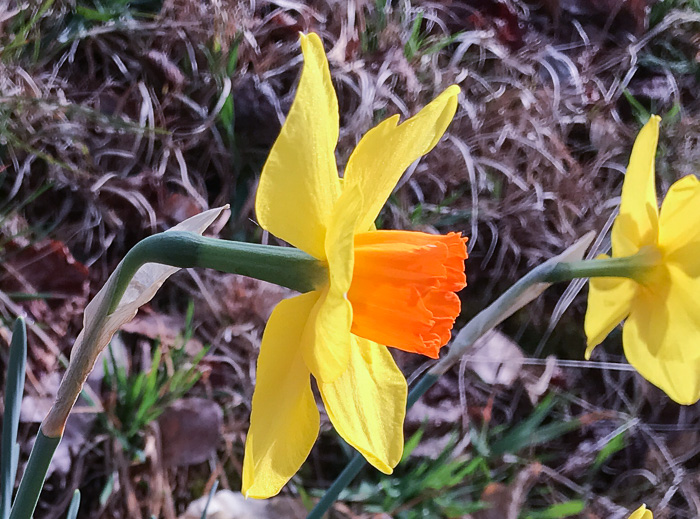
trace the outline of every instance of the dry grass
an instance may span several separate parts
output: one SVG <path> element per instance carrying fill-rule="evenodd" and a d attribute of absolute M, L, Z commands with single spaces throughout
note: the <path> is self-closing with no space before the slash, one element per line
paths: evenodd
<path fill-rule="evenodd" d="M 261 240 L 252 207 L 256 177 L 291 102 L 301 62 L 297 31 L 317 31 L 325 41 L 341 109 L 341 132 L 337 155 L 341 167 L 364 132 L 390 113 L 408 117 L 448 85 L 457 82 L 463 91 L 456 119 L 437 149 L 409 169 L 381 217 L 383 227 L 462 231 L 470 236 L 469 289 L 464 294 L 466 314 L 474 312 L 534 265 L 553 255 L 593 228 L 601 234 L 596 246 L 603 251 L 631 145 L 639 124 L 624 91 L 663 116 L 677 106 L 680 114 L 664 121 L 659 170 L 661 193 L 678 177 L 700 170 L 699 38 L 700 14 L 681 3 L 635 37 L 624 29 L 639 27 L 639 18 L 624 9 L 616 17 L 545 9 L 528 2 L 446 1 L 396 2 L 382 10 L 370 1 L 263 2 L 168 0 L 153 14 L 141 17 L 124 7 L 106 21 L 80 21 L 71 3 L 9 5 L 0 24 L 0 136 L 5 172 L 0 192 L 10 208 L 44 185 L 51 188 L 12 217 L 12 223 L 37 237 L 46 233 L 66 244 L 73 256 L 88 267 L 93 294 L 128 248 L 140 239 L 202 209 L 230 202 L 234 210 L 233 222 L 221 235 L 241 239 Z M 562 367 L 558 384 L 570 400 L 561 413 L 608 412 L 610 416 L 551 444 L 555 457 L 546 465 L 533 503 L 540 505 L 583 493 L 593 513 L 611 517 L 640 499 L 657 505 L 657 517 L 697 517 L 700 513 L 696 451 L 687 452 L 700 417 L 694 407 L 680 410 L 630 372 Z M 167 518 L 204 489 L 213 470 L 226 486 L 236 488 L 260 334 L 269 309 L 282 294 L 263 286 L 208 272 L 179 274 L 153 306 L 164 315 L 183 316 L 187 298 L 196 301 L 196 336 L 215 347 L 207 362 L 212 376 L 198 389 L 225 405 L 225 436 L 213 465 L 167 471 L 158 469 L 157 454 L 140 464 L 124 458 L 119 446 L 105 436 L 95 438 L 76 455 L 74 478 L 52 478 L 42 513 L 57 517 L 70 487 L 101 492 L 110 473 L 117 473 L 116 499 L 85 505 L 96 515 L 119 517 L 158 509 Z M 550 297 L 506 326 L 530 351 L 565 347 L 564 355 L 579 359 L 582 351 L 580 285 Z M 427 398 L 482 409 L 493 398 L 493 423 L 512 423 L 531 411 L 521 389 L 497 390 L 457 371 Z M 585 470 L 591 443 L 598 445 L 622 424 L 637 419 L 630 427 L 629 446 L 616 458 L 610 472 L 591 479 Z M 34 392 L 42 393 L 46 371 L 58 369 L 57 351 L 67 352 L 81 316 L 75 309 L 65 336 L 52 335 L 42 340 L 48 353 L 33 361 Z M 332 476 L 339 454 L 325 455 L 318 450 L 303 483 L 322 486 Z M 160 484 L 174 493 L 174 504 L 152 503 L 140 487 L 153 474 L 168 475 Z M 547 345 L 549 313 L 561 299 L 557 312 L 574 307 Z M 0 304 L 6 318 L 27 307 L 5 298 Z M 510 464 L 513 471 L 543 454 L 540 449 Z M 462 435 L 471 426 L 464 407 Z M 42 342 L 40 326 L 32 340 Z M 412 370 L 415 360 L 400 358 Z"/>

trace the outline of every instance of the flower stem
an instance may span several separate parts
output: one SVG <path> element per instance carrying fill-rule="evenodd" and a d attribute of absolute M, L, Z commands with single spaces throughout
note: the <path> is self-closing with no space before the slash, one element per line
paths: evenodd
<path fill-rule="evenodd" d="M 242 275 L 277 284 L 303 293 L 313 290 L 327 279 L 327 269 L 323 263 L 300 250 L 295 248 L 255 244 L 203 237 L 195 233 L 184 231 L 168 231 L 148 237 L 141 241 L 128 252 L 120 266 L 119 280 L 109 308 L 110 313 L 116 308 L 131 279 L 139 268 L 147 263 L 158 263 L 181 268 L 198 267 L 210 268 L 224 272 Z"/>
<path fill-rule="evenodd" d="M 53 455 L 59 443 L 61 438 L 54 438 L 45 436 L 40 429 L 30 455 L 29 459 L 10 513 L 9 519 L 30 519 L 34 511 Z"/>
<path fill-rule="evenodd" d="M 628 278 L 641 282 L 658 264 L 660 260 L 660 253 L 656 248 L 644 247 L 636 255 L 616 258 L 607 258 L 558 263 L 555 268 L 547 277 L 548 282 L 568 281 L 577 278 L 608 277 L 615 277 Z"/>

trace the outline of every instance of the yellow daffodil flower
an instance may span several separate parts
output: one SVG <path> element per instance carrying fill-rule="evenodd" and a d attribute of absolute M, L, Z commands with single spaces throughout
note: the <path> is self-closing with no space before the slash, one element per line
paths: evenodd
<path fill-rule="evenodd" d="M 325 263 L 329 276 L 312 291 L 284 301 L 274 309 L 263 336 L 243 468 L 243 491 L 246 496 L 264 498 L 278 493 L 307 457 L 319 431 L 319 415 L 310 384 L 310 374 L 315 377 L 327 414 L 339 434 L 379 470 L 389 474 L 402 456 L 407 384 L 385 345 L 437 357 L 439 348 L 447 342 L 461 303 L 455 293 L 467 284 L 464 273 L 465 239 L 458 234 L 437 236 L 416 232 L 374 230 L 373 221 L 408 165 L 434 148 L 454 116 L 459 88 L 452 85 L 416 115 L 400 125 L 395 115 L 368 132 L 360 141 L 348 161 L 341 184 L 334 154 L 339 132 L 338 105 L 321 39 L 316 35 L 300 36 L 304 65 L 294 102 L 261 174 L 256 201 L 257 216 L 261 227 Z"/>
<path fill-rule="evenodd" d="M 620 211 L 612 230 L 612 255 L 617 258 L 629 257 L 639 265 L 630 271 L 632 278 L 591 278 L 585 324 L 588 345 L 586 358 L 621 320 L 626 319 L 623 328 L 623 346 L 626 357 L 642 376 L 663 390 L 675 401 L 682 404 L 692 404 L 700 398 L 700 265 L 700 183 L 694 175 L 687 176 L 671 185 L 659 213 L 655 187 L 655 156 L 659 133 L 659 116 L 653 116 L 640 132 L 634 145 L 622 190 Z"/>
<path fill-rule="evenodd" d="M 653 519 L 653 515 L 651 511 L 647 509 L 645 505 L 643 505 L 634 512 L 629 516 L 629 519 Z"/>

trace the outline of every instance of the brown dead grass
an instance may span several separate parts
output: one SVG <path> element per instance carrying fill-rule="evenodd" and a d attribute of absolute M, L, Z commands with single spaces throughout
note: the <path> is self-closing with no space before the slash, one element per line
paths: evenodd
<path fill-rule="evenodd" d="M 554 255 L 590 229 L 602 232 L 597 248 L 605 250 L 605 235 L 616 206 L 624 169 L 638 125 L 623 94 L 625 89 L 663 114 L 678 102 L 682 116 L 664 127 L 659 172 L 661 193 L 678 177 L 697 172 L 700 161 L 700 105 L 696 79 L 674 67 L 666 49 L 681 49 L 692 66 L 700 15 L 682 11 L 671 12 L 659 25 L 633 38 L 622 26 L 638 27 L 640 21 L 624 10 L 615 18 L 557 10 L 557 24 L 547 11 L 525 2 L 398 2 L 382 16 L 369 1 L 262 2 L 167 0 L 158 16 L 98 24 L 60 46 L 54 37 L 71 5 L 58 2 L 29 35 L 43 39 L 37 61 L 27 53 L 4 54 L 0 70 L 0 127 L 9 174 L 0 186 L 4 199 L 13 205 L 48 182 L 52 188 L 14 217 L 37 235 L 44 227 L 88 268 L 93 294 L 128 248 L 139 240 L 207 207 L 232 203 L 233 223 L 224 236 L 260 240 L 252 206 L 257 174 L 288 109 L 301 62 L 297 40 L 298 31 L 317 31 L 325 41 L 341 109 L 341 133 L 337 154 L 341 167 L 359 138 L 380 119 L 395 112 L 407 118 L 448 85 L 457 82 L 463 90 L 457 117 L 437 149 L 408 170 L 382 216 L 383 227 L 462 231 L 470 237 L 469 288 L 464 294 L 466 314 L 474 312 L 534 265 Z M 562 460 L 545 467 L 546 484 L 555 498 L 584 492 L 594 511 L 607 517 L 641 498 L 626 488 L 645 478 L 654 484 L 645 501 L 657 504 L 657 517 L 696 517 L 700 512 L 697 491 L 697 453 L 687 454 L 685 433 L 698 425 L 696 408 L 679 409 L 629 372 L 566 370 L 564 389 L 573 395 L 572 412 L 611 412 L 643 418 L 633 429 L 633 445 L 600 484 L 588 481 L 579 466 Z M 280 294 L 261 286 L 207 272 L 179 274 L 155 304 L 156 311 L 181 317 L 187 297 L 196 301 L 197 337 L 214 345 L 214 353 L 207 361 L 211 374 L 203 388 L 225 405 L 225 441 L 215 466 L 225 486 L 237 487 L 258 343 L 267 312 Z M 153 509 L 146 494 L 135 490 L 151 468 L 120 458 L 118 444 L 94 442 L 77 454 L 80 478 L 50 481 L 47 502 L 63 502 L 71 487 L 98 488 L 112 470 L 119 474 L 116 495 L 100 513 L 112 517 Z M 528 410 L 520 389 L 497 391 L 473 379 L 466 385 L 456 372 L 445 384 L 453 393 L 441 395 L 459 406 L 458 386 L 471 406 L 482 407 L 495 395 L 494 420 L 509 424 Z M 536 345 L 561 292 L 511 323 L 514 332 Z M 208 480 L 211 466 L 168 473 L 178 509 Z M 577 311 L 553 342 L 566 342 L 567 355 L 581 358 L 580 301 L 567 298 Z M 600 440 L 619 419 L 555 446 L 577 459 L 586 459 L 586 442 Z M 424 48 L 409 59 L 402 52 L 419 11 Z M 234 142 L 220 117 L 230 91 L 235 101 Z M 67 352 L 80 320 L 76 310 L 65 337 L 55 338 L 56 348 Z M 227 76 L 224 63 L 235 48 L 239 54 L 235 75 Z M 26 307 L 3 300 L 2 312 L 7 318 Z M 327 468 L 307 479 L 320 486 L 331 477 Z M 7 46 L 13 23 L 12 16 L 0 26 Z M 42 370 L 36 366 L 34 391 L 41 391 Z M 649 65 L 648 55 L 665 56 L 666 62 Z M 451 38 L 437 53 L 424 50 Z M 315 453 L 316 470 L 329 457 Z"/>

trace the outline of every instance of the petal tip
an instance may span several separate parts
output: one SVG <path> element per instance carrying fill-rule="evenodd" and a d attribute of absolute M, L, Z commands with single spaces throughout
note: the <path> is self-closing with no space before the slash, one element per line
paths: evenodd
<path fill-rule="evenodd" d="M 443 95 L 449 96 L 452 97 L 456 97 L 461 93 L 461 89 L 458 85 L 454 84 L 448 87 L 444 90 Z"/>
<path fill-rule="evenodd" d="M 303 54 L 304 52 L 305 54 L 309 46 L 312 46 L 319 50 L 325 54 L 322 41 L 318 34 L 312 32 L 307 34 L 300 32 L 300 42 Z"/>

